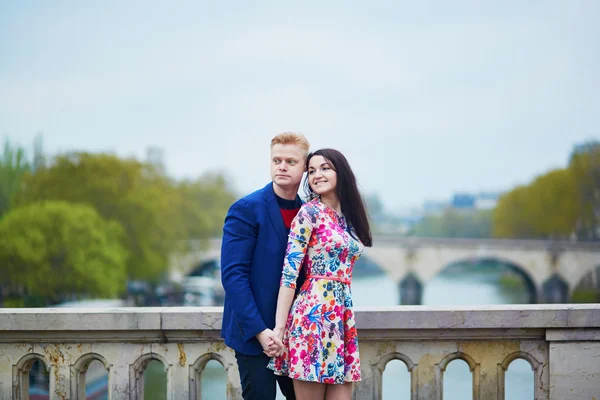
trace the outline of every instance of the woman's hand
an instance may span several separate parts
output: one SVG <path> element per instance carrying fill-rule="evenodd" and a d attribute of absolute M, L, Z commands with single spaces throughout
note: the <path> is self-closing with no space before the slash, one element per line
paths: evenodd
<path fill-rule="evenodd" d="M 269 329 L 265 329 L 256 336 L 260 343 L 263 348 L 263 353 L 270 357 L 276 357 L 283 352 L 283 345 L 280 338 L 278 334 L 273 331 Z"/>
<path fill-rule="evenodd" d="M 284 327 L 276 326 L 273 330 L 273 332 L 277 337 L 282 344 L 276 357 L 278 357 L 282 355 L 284 350 L 283 338 L 284 334 Z"/>

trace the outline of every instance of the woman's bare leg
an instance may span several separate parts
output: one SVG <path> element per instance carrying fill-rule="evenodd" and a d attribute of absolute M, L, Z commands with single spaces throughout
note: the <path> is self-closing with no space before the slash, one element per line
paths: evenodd
<path fill-rule="evenodd" d="M 343 384 L 327 385 L 325 396 L 326 400 L 352 400 L 352 382 L 347 382 Z"/>
<path fill-rule="evenodd" d="M 325 399 L 325 391 L 328 385 L 316 382 L 309 382 L 297 380 L 293 380 L 295 395 L 297 400 L 316 400 Z"/>

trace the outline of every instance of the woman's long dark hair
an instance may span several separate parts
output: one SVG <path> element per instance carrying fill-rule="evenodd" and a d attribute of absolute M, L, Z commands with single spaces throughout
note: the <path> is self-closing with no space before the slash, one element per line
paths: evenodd
<path fill-rule="evenodd" d="M 362 197 L 358 189 L 355 176 L 345 156 L 340 152 L 334 149 L 327 149 L 321 149 L 309 154 L 306 163 L 307 168 L 312 157 L 317 156 L 321 156 L 328 161 L 332 168 L 336 171 L 337 177 L 336 193 L 341 205 L 341 211 L 360 240 L 366 247 L 372 247 L 372 237 L 366 208 Z M 304 190 L 307 196 L 312 199 L 318 196 L 312 190 L 309 183 L 309 176 L 307 175 L 304 184 Z"/>

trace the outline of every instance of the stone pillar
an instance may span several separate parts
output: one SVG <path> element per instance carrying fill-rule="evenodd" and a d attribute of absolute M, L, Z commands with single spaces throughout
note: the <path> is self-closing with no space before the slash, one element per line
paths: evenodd
<path fill-rule="evenodd" d="M 7 353 L 6 349 L 0 346 L 0 355 L 2 356 L 3 362 L 0 362 L 0 399 L 12 399 L 12 381 L 13 365 L 12 361 Z"/>
<path fill-rule="evenodd" d="M 190 351 L 192 346 L 187 345 L 187 349 L 185 343 L 170 343 L 168 347 L 169 354 L 172 358 L 175 353 L 175 359 L 173 360 L 173 371 L 172 380 L 173 400 L 190 400 L 190 372 L 189 365 L 190 363 L 186 357 L 191 356 Z"/>
<path fill-rule="evenodd" d="M 423 286 L 414 273 L 410 273 L 399 283 L 400 301 L 400 305 L 422 305 L 422 298 Z"/>
<path fill-rule="evenodd" d="M 49 400 L 67 400 L 71 399 L 71 389 L 69 361 L 69 354 L 67 350 L 67 346 L 63 344 L 44 344 L 39 346 L 43 351 L 51 367 L 49 379 Z"/>
<path fill-rule="evenodd" d="M 552 304 L 559 303 L 567 303 L 569 300 L 569 291 L 567 283 L 557 274 L 553 274 L 550 278 L 543 283 L 542 288 L 543 297 L 544 303 Z"/>
<path fill-rule="evenodd" d="M 119 365 L 111 368 L 109 372 L 109 390 L 108 388 L 109 396 L 109 400 L 128 399 L 130 395 L 129 378 L 129 365 Z"/>
<path fill-rule="evenodd" d="M 549 369 L 550 381 L 550 400 L 581 400 L 600 399 L 600 329 L 557 329 L 546 331 L 546 339 L 550 344 L 550 365 Z"/>

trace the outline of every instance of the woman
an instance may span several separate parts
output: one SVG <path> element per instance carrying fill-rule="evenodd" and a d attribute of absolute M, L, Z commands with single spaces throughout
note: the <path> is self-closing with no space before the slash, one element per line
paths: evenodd
<path fill-rule="evenodd" d="M 297 399 L 352 399 L 352 382 L 359 381 L 361 376 L 357 337 L 350 288 L 353 266 L 365 246 L 372 246 L 372 239 L 366 209 L 356 183 L 355 177 L 346 159 L 339 151 L 332 149 L 321 149 L 308 156 L 305 189 L 312 200 L 302 206 L 291 226 L 278 298 L 275 332 L 282 337 L 283 347 L 278 356 L 271 359 L 268 367 L 279 375 L 286 375 L 292 378 Z M 296 282 L 301 268 L 306 268 L 306 279 L 294 301 Z"/>

